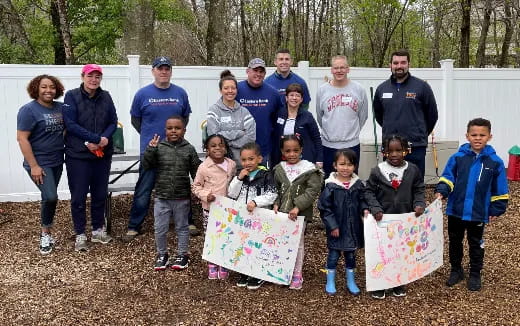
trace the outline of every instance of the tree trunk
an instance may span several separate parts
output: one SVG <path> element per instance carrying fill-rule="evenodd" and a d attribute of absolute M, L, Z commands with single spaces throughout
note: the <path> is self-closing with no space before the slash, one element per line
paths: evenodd
<path fill-rule="evenodd" d="M 511 41 L 513 34 L 513 25 L 514 19 L 512 15 L 511 9 L 511 5 L 510 0 L 504 0 L 504 13 L 505 17 L 504 18 L 505 30 L 504 37 L 502 45 L 501 54 L 499 59 L 498 66 L 502 68 L 508 66 L 509 50 L 509 46 L 510 48 Z"/>
<path fill-rule="evenodd" d="M 55 0 L 56 2 L 59 17 L 61 34 L 62 33 L 65 56 L 65 64 L 74 64 L 74 58 L 72 44 L 72 40 L 70 30 L 70 25 L 68 20 L 67 11 L 67 7 L 66 0 Z"/>
<path fill-rule="evenodd" d="M 246 26 L 245 9 L 245 5 L 244 0 L 240 0 L 239 5 L 240 3 L 240 11 L 241 25 L 240 23 L 242 34 L 242 44 L 243 66 L 247 66 L 249 61 L 249 57 L 247 49 L 247 43 Z"/>
<path fill-rule="evenodd" d="M 54 64 L 59 65 L 66 65 L 66 58 L 64 46 L 63 36 L 60 29 L 60 18 L 58 12 L 57 3 L 52 1 L 51 6 L 51 21 L 56 33 L 56 40 L 53 45 L 54 51 Z"/>
<path fill-rule="evenodd" d="M 483 19 L 482 24 L 482 28 L 477 51 L 476 58 L 476 67 L 485 67 L 486 63 L 485 51 L 486 49 L 488 31 L 489 29 L 492 10 L 492 0 L 486 0 L 485 3 Z"/>
<path fill-rule="evenodd" d="M 460 61 L 459 66 L 463 68 L 469 68 L 469 58 L 470 36 L 470 28 L 471 4 L 471 0 L 460 0 L 462 16 L 462 19 L 460 31 L 461 35 L 460 36 Z"/>
<path fill-rule="evenodd" d="M 220 41 L 218 31 L 218 24 L 221 20 L 220 16 L 220 12 L 218 9 L 220 5 L 219 0 L 205 0 L 206 5 L 206 9 L 208 20 L 206 35 L 206 65 L 210 66 L 215 64 L 215 52 L 216 44 Z"/>
<path fill-rule="evenodd" d="M 441 30 L 443 18 L 442 5 L 440 1 L 434 1 L 434 35 L 433 39 L 432 60 L 432 67 L 440 67 L 440 62 L 441 58 L 440 51 L 440 46 Z"/>

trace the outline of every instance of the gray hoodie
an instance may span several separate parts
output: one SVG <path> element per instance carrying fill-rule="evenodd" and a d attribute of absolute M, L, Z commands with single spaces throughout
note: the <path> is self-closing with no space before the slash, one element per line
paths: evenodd
<path fill-rule="evenodd" d="M 255 142 L 256 138 L 256 124 L 254 119 L 247 109 L 243 107 L 236 101 L 233 108 L 227 107 L 220 98 L 215 104 L 211 106 L 207 114 L 207 135 L 217 134 L 222 135 L 227 141 L 233 153 L 233 158 L 239 167 L 240 165 L 240 148 L 244 145 L 250 142 Z"/>

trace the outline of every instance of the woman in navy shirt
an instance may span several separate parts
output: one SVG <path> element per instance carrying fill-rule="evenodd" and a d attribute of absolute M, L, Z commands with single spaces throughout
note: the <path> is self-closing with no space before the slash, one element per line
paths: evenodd
<path fill-rule="evenodd" d="M 51 253 L 55 242 L 51 234 L 58 197 L 57 188 L 61 177 L 63 166 L 64 144 L 63 135 L 64 127 L 62 113 L 62 103 L 54 100 L 64 95 L 64 88 L 60 81 L 55 77 L 47 75 L 39 75 L 31 80 L 27 88 L 28 94 L 33 100 L 20 108 L 17 117 L 17 140 L 24 158 L 23 166 L 41 193 L 41 202 L 40 219 L 41 223 L 40 248 L 41 255 Z"/>

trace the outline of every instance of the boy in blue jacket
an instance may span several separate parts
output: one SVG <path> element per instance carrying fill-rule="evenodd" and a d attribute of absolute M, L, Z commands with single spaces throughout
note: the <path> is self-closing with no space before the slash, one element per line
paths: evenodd
<path fill-rule="evenodd" d="M 468 122 L 466 137 L 469 142 L 461 146 L 458 152 L 450 157 L 443 173 L 436 188 L 436 198 L 448 198 L 446 213 L 448 217 L 449 253 L 451 268 L 451 273 L 446 283 L 450 288 L 464 279 L 464 273 L 461 265 L 463 254 L 463 241 L 465 230 L 467 234 L 469 247 L 470 269 L 467 287 L 470 291 L 479 291 L 481 287 L 481 279 L 480 272 L 483 266 L 484 250 L 484 243 L 483 236 L 485 224 L 506 212 L 507 203 L 509 198 L 507 181 L 503 161 L 497 156 L 493 147 L 487 144 L 492 138 L 490 121 L 482 118 L 476 118 Z"/>

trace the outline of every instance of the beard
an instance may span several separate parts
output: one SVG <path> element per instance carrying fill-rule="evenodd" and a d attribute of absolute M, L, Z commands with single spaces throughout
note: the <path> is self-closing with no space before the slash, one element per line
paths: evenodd
<path fill-rule="evenodd" d="M 395 79 L 401 79 L 407 76 L 408 74 L 408 70 L 398 69 L 399 70 L 394 70 L 392 73 Z"/>

